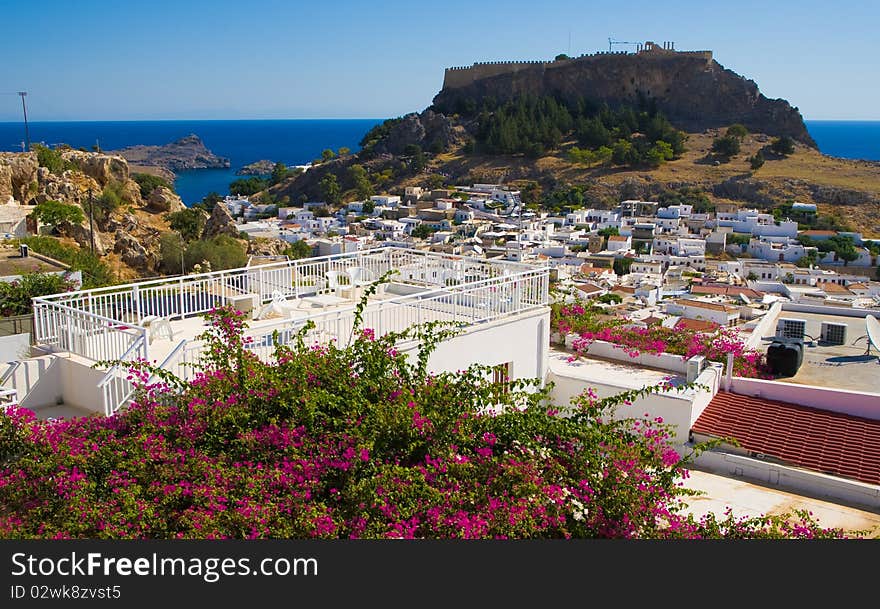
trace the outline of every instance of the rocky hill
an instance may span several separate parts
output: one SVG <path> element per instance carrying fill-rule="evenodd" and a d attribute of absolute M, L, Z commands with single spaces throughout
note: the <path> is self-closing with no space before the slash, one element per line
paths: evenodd
<path fill-rule="evenodd" d="M 120 279 L 156 274 L 159 261 L 159 236 L 170 229 L 163 213 L 183 209 L 184 205 L 178 196 L 164 186 L 156 186 L 143 198 L 139 184 L 132 179 L 129 164 L 122 156 L 65 149 L 59 153 L 64 165 L 63 171 L 52 172 L 49 168 L 40 166 L 37 153 L 0 153 L 0 202 L 5 203 L 11 198 L 17 204 L 27 207 L 49 200 L 55 200 L 82 207 L 87 219 L 91 203 L 99 208 L 102 193 L 112 191 L 117 206 L 95 214 L 95 252 L 112 267 Z M 63 224 L 57 227 L 60 240 L 86 248 L 90 248 L 90 228 L 87 220 L 80 225 Z"/>
<path fill-rule="evenodd" d="M 821 213 L 872 238 L 880 234 L 880 163 L 842 159 L 820 154 L 805 127 L 799 112 L 783 100 L 769 100 L 759 93 L 757 85 L 720 66 L 708 53 L 619 54 L 591 56 L 579 59 L 515 64 L 476 64 L 478 68 L 447 69 L 444 87 L 427 110 L 388 120 L 365 135 L 359 153 L 317 165 L 307 172 L 274 185 L 268 193 L 292 201 L 320 200 L 326 197 L 325 176 L 332 174 L 340 188 L 343 202 L 358 197 L 356 175 L 362 167 L 374 192 L 403 194 L 405 186 L 439 187 L 478 182 L 502 183 L 528 190 L 528 199 L 538 203 L 573 186 L 579 190 L 583 205 L 606 208 L 625 198 L 655 198 L 667 191 L 691 188 L 706 194 L 712 202 L 728 202 L 766 208 L 791 200 L 817 204 Z M 578 142 L 570 139 L 534 158 L 520 154 L 481 154 L 469 145 L 477 134 L 479 120 L 474 111 L 487 95 L 500 97 L 544 92 L 559 96 L 603 95 L 601 101 L 625 104 L 648 94 L 677 127 L 688 131 L 683 153 L 655 168 L 575 163 L 567 152 Z M 745 124 L 751 132 L 742 140 L 741 151 L 726 162 L 718 162 L 712 153 L 713 140 L 724 134 L 724 128 L 735 123 Z M 773 136 L 787 135 L 797 141 L 793 155 L 778 156 L 769 150 Z M 760 151 L 767 160 L 758 170 L 750 166 L 749 158 Z M 409 153 L 416 145 L 424 154 L 423 163 L 416 163 Z"/>
<path fill-rule="evenodd" d="M 584 99 L 616 106 L 651 103 L 680 129 L 693 132 L 740 122 L 753 131 L 776 136 L 787 135 L 809 146 L 816 147 L 798 110 L 782 99 L 769 99 L 760 93 L 757 84 L 724 67 L 713 59 L 710 51 L 680 52 L 654 47 L 638 53 L 604 53 L 548 62 L 475 64 L 471 67 L 447 69 L 443 88 L 433 99 L 434 109 L 445 114 L 461 113 L 470 100 L 494 99 L 502 102 L 524 95 L 551 95 L 571 103 Z"/>
<path fill-rule="evenodd" d="M 153 169 L 152 173 L 160 173 L 164 177 L 173 179 L 173 172 L 184 170 L 216 168 L 230 168 L 230 160 L 216 155 L 208 149 L 199 137 L 193 133 L 178 140 L 162 146 L 151 146 L 143 145 L 133 146 L 114 151 L 108 151 L 108 154 L 120 156 L 127 160 L 134 170 L 141 171 L 148 169 Z"/>

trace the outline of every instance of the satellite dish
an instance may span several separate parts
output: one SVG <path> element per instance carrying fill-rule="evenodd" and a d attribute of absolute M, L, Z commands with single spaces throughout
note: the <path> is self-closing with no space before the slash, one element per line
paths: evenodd
<path fill-rule="evenodd" d="M 868 352 L 870 352 L 871 345 L 872 346 L 880 351 L 880 322 L 878 322 L 877 318 L 872 315 L 866 315 L 866 324 L 868 340 Z"/>
<path fill-rule="evenodd" d="M 750 305 L 751 303 L 750 299 L 744 294 L 739 292 L 739 296 L 743 303 L 747 305 Z"/>

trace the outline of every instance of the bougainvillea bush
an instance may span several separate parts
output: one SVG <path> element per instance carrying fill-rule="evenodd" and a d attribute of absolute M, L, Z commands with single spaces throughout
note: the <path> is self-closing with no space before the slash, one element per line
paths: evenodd
<path fill-rule="evenodd" d="M 589 392 L 578 398 L 573 416 L 563 417 L 547 406 L 547 391 L 528 381 L 493 382 L 490 368 L 475 367 L 454 373 L 428 374 L 427 359 L 434 346 L 453 330 L 423 325 L 403 334 L 377 338 L 369 329 L 358 329 L 349 347 L 308 345 L 302 333 L 288 346 L 277 346 L 272 364 L 259 361 L 247 347 L 241 315 L 225 308 L 212 312 L 203 367 L 187 384 L 168 376 L 141 388 L 134 404 L 118 414 L 53 422 L 37 421 L 27 409 L 11 409 L 0 417 L 0 537 L 19 538 L 569 538 L 834 537 L 841 532 L 822 529 L 807 515 L 739 520 L 730 515 L 697 520 L 682 515 L 684 465 L 669 444 L 667 427 L 659 420 L 610 420 L 615 399 L 598 401 Z M 418 351 L 409 357 L 396 349 L 401 340 L 417 341 Z M 146 367 L 135 372 L 142 381 L 151 375 Z M 618 400 L 636 398 L 634 391 Z"/>
<path fill-rule="evenodd" d="M 643 328 L 630 325 L 623 319 L 600 319 L 590 307 L 579 304 L 554 303 L 551 309 L 551 328 L 563 334 L 575 333 L 579 336 L 572 342 L 572 348 L 578 356 L 584 354 L 592 342 L 597 340 L 609 342 L 634 358 L 643 353 L 666 353 L 680 355 L 684 360 L 700 354 L 710 361 L 726 362 L 729 352 L 734 355 L 734 372 L 737 376 L 752 378 L 771 378 L 770 371 L 761 352 L 747 347 L 736 329 L 723 327 L 711 332 L 668 328 L 658 325 Z"/>

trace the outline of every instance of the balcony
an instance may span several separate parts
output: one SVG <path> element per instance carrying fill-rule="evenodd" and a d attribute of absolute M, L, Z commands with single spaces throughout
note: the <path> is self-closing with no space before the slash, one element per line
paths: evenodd
<path fill-rule="evenodd" d="M 277 331 L 282 342 L 288 341 L 310 321 L 314 323 L 307 340 L 325 344 L 331 341 L 344 348 L 352 338 L 357 304 L 372 280 L 391 272 L 387 281 L 370 294 L 362 315 L 364 327 L 373 329 L 377 335 L 402 331 L 415 324 L 436 321 L 450 322 L 463 328 L 544 308 L 548 302 L 549 268 L 503 261 L 489 261 L 385 246 L 371 250 L 94 289 L 34 298 L 35 343 L 46 352 L 71 354 L 90 366 L 102 361 L 122 362 L 110 368 L 99 385 L 104 393 L 105 411 L 108 415 L 126 403 L 131 391 L 124 362 L 143 358 L 184 376 L 193 369 L 182 364 L 196 360 L 202 345 L 197 338 L 205 329 L 203 314 L 217 307 L 230 304 L 253 311 L 246 333 L 255 352 L 266 360 L 274 350 L 272 336 Z"/>

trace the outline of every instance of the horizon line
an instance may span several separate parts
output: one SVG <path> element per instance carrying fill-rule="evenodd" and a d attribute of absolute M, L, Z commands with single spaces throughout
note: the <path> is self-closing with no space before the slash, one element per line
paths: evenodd
<path fill-rule="evenodd" d="M 214 122 L 237 121 L 285 121 L 328 120 L 386 120 L 395 117 L 387 116 L 385 117 L 303 117 L 277 118 L 125 118 L 103 119 L 56 119 L 28 120 L 29 124 L 50 123 L 102 123 L 125 122 Z M 880 122 L 880 117 L 876 118 L 802 118 L 806 122 Z M 24 123 L 20 118 L 9 120 L 0 119 L 0 124 L 5 123 L 9 124 Z"/>

